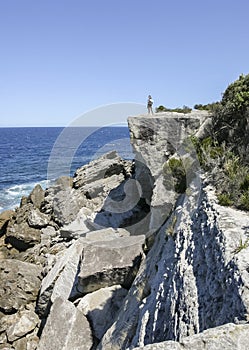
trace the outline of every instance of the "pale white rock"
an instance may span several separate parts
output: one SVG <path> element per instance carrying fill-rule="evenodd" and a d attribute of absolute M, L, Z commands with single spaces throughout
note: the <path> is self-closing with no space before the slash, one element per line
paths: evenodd
<path fill-rule="evenodd" d="M 131 142 L 135 155 L 135 178 L 139 183 L 141 187 L 142 193 L 141 197 L 145 199 L 150 206 L 150 212 L 147 216 L 147 223 L 141 222 L 144 229 L 144 233 L 158 230 L 168 217 L 173 209 L 178 196 L 175 192 L 172 180 L 170 188 L 166 188 L 164 184 L 164 166 L 168 159 L 173 155 L 181 159 L 188 157 L 188 162 L 192 163 L 191 167 L 184 163 L 186 174 L 187 185 L 191 184 L 192 178 L 196 176 L 198 169 L 197 162 L 197 156 L 193 145 L 190 140 L 190 136 L 196 132 L 209 115 L 205 112 L 193 111 L 192 113 L 186 114 L 168 112 L 164 113 L 157 113 L 152 116 L 148 116 L 142 115 L 128 118 L 128 124 L 130 131 Z"/>
<path fill-rule="evenodd" d="M 45 227 L 49 224 L 50 218 L 49 216 L 41 212 L 37 209 L 34 209 L 30 211 L 28 218 L 28 222 L 29 226 L 37 228 L 39 228 Z"/>
<path fill-rule="evenodd" d="M 90 322 L 94 336 L 99 340 L 100 340 L 108 328 L 112 325 L 114 321 L 118 311 L 124 299 L 127 294 L 127 290 L 123 288 L 119 285 L 115 285 L 111 287 L 102 288 L 94 292 L 88 294 L 82 298 L 77 306 L 77 308 L 85 314 Z"/>
<path fill-rule="evenodd" d="M 68 239 L 77 238 L 87 235 L 85 234 L 90 230 L 87 224 L 88 217 L 85 213 L 85 208 L 82 208 L 77 215 L 76 219 L 70 223 L 60 228 L 60 236 L 64 238 L 70 238 Z"/>
<path fill-rule="evenodd" d="M 85 238 L 87 239 L 85 240 L 92 242 L 107 241 L 115 239 L 122 237 L 126 237 L 130 236 L 130 234 L 127 230 L 120 228 L 115 229 L 111 227 L 100 230 L 94 231 L 92 231 L 87 233 Z"/>
<path fill-rule="evenodd" d="M 249 325 L 247 324 L 240 325 L 230 324 L 225 325 L 209 329 L 201 333 L 191 336 L 182 339 L 181 342 L 167 341 L 151 344 L 144 346 L 133 348 L 133 350 L 207 350 L 248 350 L 248 339 Z"/>
<path fill-rule="evenodd" d="M 40 339 L 37 350 L 52 350 L 56 349 L 65 350 L 90 350 L 93 344 L 90 326 L 84 314 L 75 307 L 73 303 L 62 298 L 58 296 L 55 300 L 52 306 Z"/>
<path fill-rule="evenodd" d="M 248 320 L 249 306 L 249 275 L 248 271 L 249 251 L 247 244 L 241 249 L 241 242 L 247 242 L 249 222 L 248 214 L 231 208 L 222 207 L 218 205 L 213 189 L 208 186 L 200 190 L 199 196 L 193 191 L 192 195 L 186 195 L 179 198 L 176 209 L 157 235 L 154 245 L 141 265 L 138 273 L 128 293 L 126 305 L 121 307 L 120 312 L 116 320 L 103 337 L 98 347 L 102 350 L 141 346 L 146 344 L 168 340 L 181 340 L 188 335 L 193 335 L 206 329 L 222 325 L 231 322 L 244 322 Z"/>
<path fill-rule="evenodd" d="M 82 254 L 84 243 L 84 239 L 80 237 L 76 242 L 63 252 L 53 267 L 43 279 L 39 296 L 37 303 L 37 312 L 41 315 L 46 315 L 51 301 L 53 302 L 57 296 L 63 297 L 66 301 L 70 296 L 74 287 L 78 269 Z"/>
<path fill-rule="evenodd" d="M 15 315 L 15 320 L 12 320 L 12 324 L 6 331 L 8 341 L 12 342 L 18 339 L 31 332 L 39 323 L 39 319 L 36 313 L 30 310 L 24 310 Z"/>

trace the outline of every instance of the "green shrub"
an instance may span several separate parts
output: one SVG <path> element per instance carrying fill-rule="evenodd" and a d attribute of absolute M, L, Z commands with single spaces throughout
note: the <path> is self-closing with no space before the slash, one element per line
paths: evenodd
<path fill-rule="evenodd" d="M 247 174 L 244 178 L 240 184 L 240 190 L 243 191 L 248 191 L 249 189 L 249 174 Z"/>
<path fill-rule="evenodd" d="M 182 108 L 177 108 L 179 107 L 171 109 L 166 107 L 162 105 L 161 105 L 155 109 L 156 113 L 163 112 L 173 112 L 182 113 L 186 114 L 191 112 L 193 110 L 189 107 L 184 105 Z"/>
<path fill-rule="evenodd" d="M 185 168 L 184 168 L 182 160 L 177 158 L 170 158 L 168 162 L 170 168 L 172 173 L 172 175 L 175 180 L 174 182 L 175 190 L 178 193 L 184 193 L 186 189 L 186 175 Z"/>
<path fill-rule="evenodd" d="M 233 205 L 233 201 L 231 200 L 230 195 L 226 193 L 221 193 L 223 194 L 218 194 L 217 197 L 220 205 L 225 206 L 229 206 Z"/>
<path fill-rule="evenodd" d="M 249 191 L 247 191 L 243 193 L 240 198 L 239 208 L 243 210 L 249 211 Z"/>
<path fill-rule="evenodd" d="M 234 250 L 233 252 L 234 254 L 238 254 L 241 250 L 246 249 L 249 245 L 249 239 L 246 239 L 245 243 L 244 241 L 243 243 L 242 239 L 240 239 L 239 244 Z"/>
<path fill-rule="evenodd" d="M 194 105 L 194 109 L 199 110 L 203 110 L 213 112 L 219 107 L 220 103 L 221 102 L 215 102 L 213 103 L 212 103 L 204 105 L 200 104 L 196 104 Z"/>

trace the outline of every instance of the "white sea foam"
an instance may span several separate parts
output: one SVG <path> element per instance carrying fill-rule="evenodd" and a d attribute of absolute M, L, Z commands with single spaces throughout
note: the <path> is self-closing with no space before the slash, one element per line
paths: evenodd
<path fill-rule="evenodd" d="M 42 180 L 44 181 L 37 182 L 25 183 L 11 186 L 11 187 L 4 189 L 0 192 L 0 212 L 2 212 L 8 209 L 14 209 L 19 206 L 22 197 L 24 196 L 28 196 L 31 192 L 34 187 L 38 184 L 40 184 L 43 189 L 48 188 L 49 184 L 47 180 Z"/>

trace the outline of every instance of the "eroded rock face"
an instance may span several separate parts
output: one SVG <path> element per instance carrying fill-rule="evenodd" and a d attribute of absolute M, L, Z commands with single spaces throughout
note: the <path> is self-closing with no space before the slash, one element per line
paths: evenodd
<path fill-rule="evenodd" d="M 1 213 L 0 214 L 0 237 L 5 234 L 7 225 L 10 219 L 14 216 L 15 212 L 11 210 L 7 210 Z"/>
<path fill-rule="evenodd" d="M 19 224 L 15 223 L 10 223 L 8 226 L 6 236 L 6 242 L 11 244 L 12 246 L 20 251 L 24 251 L 29 248 L 33 247 L 36 244 L 40 243 L 41 238 L 41 234 L 39 229 L 36 229 L 29 226 L 27 222 L 23 222 Z"/>
<path fill-rule="evenodd" d="M 136 153 L 136 170 L 131 172 L 131 162 L 122 161 L 116 153 L 112 152 L 78 170 L 74 178 L 61 178 L 50 188 L 43 192 L 38 186 L 28 198 L 23 199 L 22 204 L 9 221 L 6 237 L 4 232 L 0 243 L 10 255 L 19 259 L 2 259 L 0 268 L 1 290 L 0 317 L 0 348 L 20 350 L 35 350 L 39 341 L 38 350 L 60 349 L 65 350 L 79 349 L 118 350 L 133 349 L 137 347 L 148 349 L 203 349 L 208 346 L 223 350 L 244 349 L 248 325 L 240 324 L 248 321 L 249 308 L 248 239 L 249 218 L 246 213 L 218 206 L 213 190 L 200 176 L 194 153 L 189 143 L 184 141 L 191 133 L 195 133 L 207 115 L 195 113 L 185 116 L 167 114 L 129 118 L 132 142 Z M 186 172 L 186 193 L 179 196 L 166 178 L 164 165 L 175 156 L 182 159 Z M 35 302 L 37 313 L 44 322 L 38 334 L 37 329 L 40 323 L 35 312 Z M 41 270 L 44 277 L 38 297 Z M 34 263 L 21 262 L 21 258 Z M 134 198 L 139 199 L 133 206 Z M 10 246 L 17 246 L 19 251 Z"/>
<path fill-rule="evenodd" d="M 0 327 L 1 331 L 5 330 L 6 334 L 7 340 L 12 343 L 13 342 L 21 338 L 22 338 L 33 331 L 40 322 L 39 318 L 35 312 L 31 310 L 22 310 L 12 315 L 7 315 L 1 318 L 0 321 Z"/>
<path fill-rule="evenodd" d="M 28 199 L 34 206 L 36 208 L 40 209 L 45 197 L 45 192 L 39 184 L 37 185 L 36 185 L 30 194 L 28 198 Z"/>
<path fill-rule="evenodd" d="M 153 116 L 137 116 L 128 118 L 128 124 L 130 131 L 131 142 L 135 155 L 135 178 L 141 186 L 143 197 L 150 205 L 150 212 L 148 218 L 147 229 L 144 221 L 143 225 L 147 230 L 156 232 L 163 224 L 169 216 L 173 209 L 178 196 L 171 180 L 171 186 L 165 186 L 165 176 L 166 174 L 168 185 L 173 173 L 165 174 L 165 165 L 169 158 L 174 155 L 183 159 L 186 154 L 192 166 L 185 165 L 187 184 L 192 181 L 193 173 L 191 170 L 195 168 L 196 157 L 193 145 L 189 141 L 189 137 L 195 133 L 203 122 L 209 115 L 205 112 L 193 112 L 186 115 L 177 113 L 158 113 Z"/>
<path fill-rule="evenodd" d="M 83 313 L 76 308 L 72 303 L 59 297 L 56 298 L 52 307 L 41 337 L 37 350 L 52 350 L 56 349 L 65 350 L 90 350 L 93 344 L 91 332 L 88 322 L 86 318 Z"/>
<path fill-rule="evenodd" d="M 249 216 L 245 213 L 229 208 L 222 207 L 217 204 L 213 189 L 208 186 L 201 189 L 198 200 L 196 209 L 191 211 L 194 199 L 191 195 L 183 197 L 169 220 L 161 229 L 152 248 L 141 266 L 138 274 L 128 294 L 129 304 L 122 308 L 116 321 L 105 334 L 98 349 L 114 349 L 141 346 L 166 340 L 178 340 L 209 328 L 216 327 L 231 322 L 244 322 L 248 321 L 249 305 L 249 276 L 245 266 L 249 256 L 249 248 L 246 244 L 243 249 L 240 242 L 246 242 L 248 238 Z"/>
<path fill-rule="evenodd" d="M 2 259 L 0 267 L 0 277 L 1 283 L 0 292 L 1 296 L 0 301 L 0 309 L 3 313 L 7 314 L 15 312 L 20 309 L 20 306 L 35 302 L 38 294 L 41 282 L 41 267 L 29 263 L 23 262 L 13 259 Z"/>

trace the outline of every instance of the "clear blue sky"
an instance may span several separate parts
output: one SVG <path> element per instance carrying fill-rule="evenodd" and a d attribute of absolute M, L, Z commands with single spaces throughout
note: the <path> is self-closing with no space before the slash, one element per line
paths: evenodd
<path fill-rule="evenodd" d="M 220 100 L 221 94 L 229 84 L 238 78 L 241 73 L 249 74 L 249 24 L 248 20 L 249 0 L 170 0 L 9 0 L 0 0 L 0 126 L 66 126 L 78 115 L 101 105 L 120 102 L 146 103 L 147 95 L 152 94 L 156 107 L 161 104 L 171 108 L 186 105 L 192 107 L 197 103 L 208 103 Z"/>

